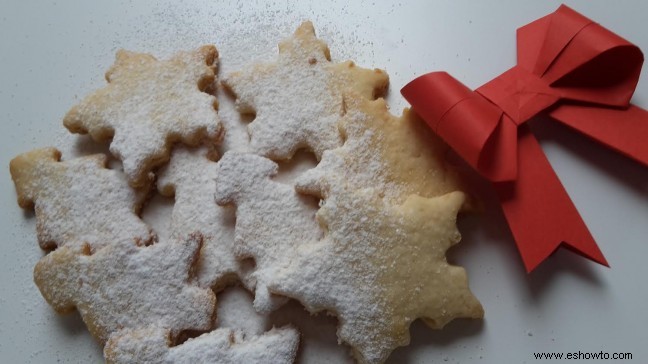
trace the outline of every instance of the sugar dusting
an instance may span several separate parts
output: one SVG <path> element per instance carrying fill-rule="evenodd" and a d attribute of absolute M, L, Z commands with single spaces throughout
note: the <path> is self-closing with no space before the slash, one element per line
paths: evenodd
<path fill-rule="evenodd" d="M 380 99 L 373 101 L 362 100 L 347 102 L 347 111 L 340 123 L 340 129 L 346 139 L 342 147 L 325 152 L 318 166 L 306 172 L 297 179 L 296 186 L 298 191 L 324 198 L 335 192 L 336 187 L 344 184 L 374 188 L 387 201 L 394 205 L 402 204 L 410 194 L 414 194 L 425 197 L 434 197 L 462 189 L 461 181 L 456 172 L 445 160 L 446 145 L 437 138 L 430 134 L 423 122 L 411 112 L 407 110 L 398 118 L 389 112 L 385 101 Z"/>
<path fill-rule="evenodd" d="M 468 289 L 464 269 L 446 264 L 445 251 L 459 240 L 460 236 L 456 228 L 456 214 L 464 198 L 462 193 L 456 192 L 430 199 L 412 195 L 402 206 L 390 206 L 372 189 L 364 189 L 353 186 L 341 187 L 327 199 L 317 214 L 320 222 L 328 232 L 322 240 L 298 245 L 295 257 L 274 277 L 269 287 L 274 292 L 298 299 L 312 312 L 329 311 L 339 318 L 338 338 L 352 347 L 356 359 L 361 363 L 382 363 L 395 348 L 409 343 L 409 325 L 418 318 L 424 318 L 430 327 L 439 328 L 456 317 L 481 317 L 483 313 L 481 306 Z"/>
<path fill-rule="evenodd" d="M 228 74 L 223 78 L 223 82 L 236 96 L 237 107 L 242 113 L 255 115 L 254 119 L 248 126 L 251 151 L 275 160 L 283 160 L 290 159 L 298 149 L 304 148 L 313 152 L 319 160 L 323 152 L 341 146 L 342 140 L 338 128 L 339 119 L 345 112 L 344 100 L 348 92 L 355 91 L 354 96 L 361 98 L 372 98 L 383 92 L 389 80 L 384 71 L 363 69 L 350 62 L 336 64 L 331 61 L 328 47 L 324 42 L 316 37 L 312 22 L 304 22 L 298 27 L 293 36 L 282 41 L 279 45 L 279 52 L 272 62 L 250 64 L 235 72 Z"/>
<path fill-rule="evenodd" d="M 129 242 L 109 245 L 91 255 L 86 244 L 69 244 L 52 252 L 39 261 L 34 270 L 34 281 L 47 301 L 59 312 L 66 312 L 76 307 L 92 334 L 100 343 L 104 343 L 110 335 L 123 328 L 135 328 L 153 325 L 171 330 L 174 336 L 185 330 L 207 330 L 211 328 L 215 306 L 215 294 L 210 290 L 201 288 L 189 283 L 190 273 L 202 243 L 202 238 L 198 235 L 186 237 L 184 241 L 162 242 L 146 247 L 139 247 Z"/>
<path fill-rule="evenodd" d="M 91 135 L 94 140 L 101 142 L 110 139 L 110 152 L 123 162 L 123 169 L 133 187 L 148 184 L 148 174 L 152 167 L 162 164 L 168 160 L 170 146 L 174 141 L 195 145 L 203 139 L 218 141 L 221 135 L 222 127 L 214 106 L 216 99 L 203 91 L 213 82 L 217 59 L 217 52 L 214 46 L 203 46 L 196 50 L 179 52 L 167 60 L 159 61 L 149 54 L 121 50 L 117 53 L 115 63 L 106 74 L 108 85 L 92 93 L 70 109 L 62 122 L 71 132 Z"/>
<path fill-rule="evenodd" d="M 199 284 L 204 287 L 220 288 L 242 276 L 240 265 L 233 253 L 234 235 L 234 211 L 215 204 L 212 197 L 215 186 L 214 181 L 217 176 L 217 163 L 208 159 L 209 150 L 205 148 L 191 149 L 181 146 L 176 146 L 172 153 L 171 159 L 167 165 L 159 171 L 157 183 L 158 188 L 161 193 L 168 196 L 176 195 L 173 210 L 170 230 L 173 237 L 178 238 L 197 232 L 204 236 L 204 240 L 197 266 L 196 273 Z"/>
<path fill-rule="evenodd" d="M 283 26 L 279 27 L 267 25 L 268 31 L 259 31 L 250 23 L 239 29 L 244 30 L 233 37 L 229 37 L 233 46 L 228 53 L 223 51 L 226 47 L 217 42 L 221 55 L 228 54 L 233 56 L 240 55 L 241 64 L 249 61 L 248 55 L 258 54 L 259 59 L 276 53 L 276 44 L 278 40 L 285 37 L 292 32 L 297 24 L 283 19 Z M 217 91 L 220 104 L 219 113 L 227 131 L 223 143 L 222 150 L 232 150 L 247 151 L 248 138 L 245 128 L 246 124 L 241 121 L 240 115 L 234 106 L 233 100 L 219 87 Z M 72 156 L 82 155 L 95 150 L 102 151 L 106 149 L 101 146 L 87 141 L 87 138 L 70 136 L 66 133 L 60 133 L 56 143 L 62 146 L 64 154 Z M 330 356 L 334 351 L 336 356 L 343 357 L 347 349 L 337 346 L 323 346 L 319 343 L 322 339 L 316 338 L 319 334 L 312 333 L 307 358 L 317 361 L 320 353 Z M 299 172 L 306 166 L 313 166 L 313 159 L 300 157 L 296 164 L 290 163 L 286 168 L 282 167 L 282 171 L 278 177 L 279 180 L 285 179 L 284 175 L 288 176 Z M 222 317 L 221 326 L 228 326 L 234 328 L 253 325 L 254 318 L 239 315 L 240 320 L 229 320 Z M 146 213 L 147 220 L 155 227 L 160 220 L 168 220 L 167 216 L 158 216 L 154 213 Z M 319 321 L 318 325 L 329 325 L 328 332 L 334 333 L 334 323 L 329 320 L 324 323 Z M 228 64 L 241 65 L 229 62 L 226 55 L 222 62 L 222 68 L 227 70 Z M 120 162 L 112 160 L 112 167 L 120 169 Z M 257 44 L 251 48 L 236 48 L 246 44 Z M 150 49 L 151 43 L 147 43 L 146 45 L 135 49 Z M 234 316 L 234 311 L 229 311 L 228 316 Z M 236 27 L 225 29 L 230 33 Z M 292 306 L 292 309 L 301 311 L 301 308 Z M 317 209 L 312 206 L 312 214 Z M 157 229 L 161 236 L 165 234 Z M 157 54 L 165 55 L 164 51 Z M 264 27 L 261 23 L 255 24 Z M 261 51 L 265 46 L 266 51 Z M 270 21 L 278 21 L 278 18 Z"/>
<path fill-rule="evenodd" d="M 215 43 L 220 51 L 222 74 L 227 73 L 253 61 L 270 59 L 276 54 L 277 41 L 288 36 L 301 21 L 311 18 L 317 24 L 319 36 L 333 45 L 333 59 L 354 58 L 361 61 L 356 54 L 357 47 L 371 48 L 371 41 L 367 41 L 352 28 L 340 30 L 329 20 L 315 11 L 295 10 L 278 2 L 270 4 L 250 16 L 250 10 L 240 10 L 249 6 L 247 2 L 241 2 L 235 6 L 223 8 L 215 4 L 203 3 L 204 9 L 190 9 L 174 1 L 160 3 L 154 11 L 135 16 L 120 28 L 111 43 L 106 43 L 105 38 L 98 37 L 96 45 L 85 45 L 83 49 L 99 50 L 91 61 L 96 64 L 97 73 L 93 76 L 96 87 L 101 81 L 101 73 L 111 61 L 117 48 L 134 49 L 152 53 L 164 58 L 178 50 L 209 43 Z M 247 134 L 232 101 L 219 88 L 220 114 L 228 131 L 223 146 L 223 150 L 246 150 Z M 90 152 L 106 150 L 102 146 L 86 142 L 87 138 L 72 136 L 60 128 L 55 142 L 64 152 L 65 156 L 85 155 Z M 69 83 L 79 90 L 88 90 L 92 88 L 85 79 L 76 81 L 72 77 Z M 165 216 L 152 216 L 153 222 L 168 218 Z M 345 347 L 328 348 L 344 354 Z M 111 161 L 111 166 L 119 170 L 121 164 Z M 328 331 L 333 331 L 332 322 L 327 321 Z M 317 354 L 308 358 L 317 360 Z M 236 327 L 237 323 L 231 322 L 232 327 Z M 344 9 L 336 11 L 343 13 Z"/>
<path fill-rule="evenodd" d="M 235 205 L 236 211 L 235 252 L 239 258 L 254 258 L 256 266 L 251 276 L 255 285 L 255 295 L 254 306 L 257 311 L 267 313 L 276 309 L 286 302 L 285 298 L 272 295 L 266 287 L 283 263 L 292 256 L 296 248 L 300 244 L 317 239 L 322 234 L 315 219 L 314 206 L 308 199 L 298 195 L 292 186 L 271 180 L 270 177 L 276 175 L 278 168 L 277 164 L 263 157 L 251 154 L 227 152 L 217 164 L 215 200 L 221 205 Z"/>
<path fill-rule="evenodd" d="M 269 60 L 276 54 L 279 41 L 292 33 L 302 21 L 311 20 L 317 25 L 319 37 L 333 46 L 333 59 L 355 59 L 361 63 L 370 62 L 373 45 L 370 34 L 363 34 L 357 28 L 347 27 L 340 29 L 338 23 L 313 6 L 291 6 L 279 1 L 269 1 L 262 4 L 239 0 L 226 6 L 216 2 L 202 1 L 188 5 L 183 2 L 165 0 L 157 3 L 145 13 L 137 16 L 122 27 L 116 38 L 120 41 L 105 45 L 113 52 L 120 48 L 147 50 L 156 54 L 171 55 L 175 50 L 203 44 L 216 44 L 221 55 L 222 74 L 227 74 L 247 64 Z M 356 15 L 343 7 L 335 10 L 343 17 L 356 20 Z M 363 58 L 358 59 L 358 49 L 367 49 Z"/>
<path fill-rule="evenodd" d="M 272 363 L 277 364 L 289 364 L 294 362 L 299 341 L 299 333 L 292 327 L 275 328 L 259 336 L 246 336 L 239 331 L 225 328 L 218 329 L 195 338 L 190 339 L 184 343 L 170 348 L 168 344 L 168 331 L 154 327 L 146 329 L 125 331 L 121 336 L 112 338 L 105 350 L 108 363 L 113 364 L 148 363 L 171 364 L 187 364 L 216 362 L 220 364 L 239 364 L 243 363 L 258 364 Z"/>
<path fill-rule="evenodd" d="M 273 63 L 263 63 L 247 65 L 239 71 L 226 75 L 223 81 L 236 95 L 238 109 L 244 113 L 255 113 L 255 118 L 248 126 L 252 150 L 258 154 L 281 160 L 290 159 L 297 149 L 304 147 L 312 150 L 319 158 L 324 150 L 335 148 L 342 143 L 337 127 L 337 122 L 343 108 L 341 95 L 329 86 L 337 76 L 330 68 L 326 45 L 315 38 L 311 23 L 305 23 L 300 26 L 295 35 L 283 41 L 280 47 L 281 51 Z"/>
<path fill-rule="evenodd" d="M 42 148 L 22 154 L 12 161 L 12 173 L 20 198 L 33 203 L 37 222 L 37 235 L 40 246 L 47 249 L 63 246 L 69 243 L 87 243 L 93 251 L 109 244 L 126 242 L 134 244 L 145 244 L 156 238 L 137 214 L 146 196 L 146 191 L 135 191 L 130 188 L 122 173 L 104 168 L 106 156 L 99 154 L 62 161 L 58 161 L 59 153 L 55 148 Z"/>

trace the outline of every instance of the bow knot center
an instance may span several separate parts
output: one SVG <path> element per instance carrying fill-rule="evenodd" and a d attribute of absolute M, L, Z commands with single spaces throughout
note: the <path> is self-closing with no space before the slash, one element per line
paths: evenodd
<path fill-rule="evenodd" d="M 537 114 L 548 108 L 560 100 L 560 96 L 555 89 L 553 89 L 540 77 L 519 66 L 515 66 L 489 82 L 480 87 L 476 91 L 501 109 L 518 125 L 522 124 Z"/>

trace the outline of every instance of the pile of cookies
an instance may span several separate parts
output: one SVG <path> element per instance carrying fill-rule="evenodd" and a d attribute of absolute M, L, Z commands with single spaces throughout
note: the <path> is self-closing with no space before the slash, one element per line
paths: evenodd
<path fill-rule="evenodd" d="M 435 329 L 458 317 L 482 318 L 483 308 L 469 290 L 464 269 L 447 264 L 444 252 L 461 239 L 455 223 L 458 211 L 466 204 L 459 177 L 443 162 L 445 148 L 412 112 L 406 110 L 400 118 L 391 115 L 382 96 L 387 89 L 388 77 L 383 71 L 358 68 L 353 62 L 331 63 L 328 45 L 316 38 L 312 23 L 306 22 L 289 38 L 280 43 L 278 58 L 271 63 L 253 64 L 216 81 L 218 54 L 214 46 L 206 46 L 160 61 L 147 54 L 120 51 L 106 76 L 109 85 L 91 94 L 69 111 L 62 122 L 70 132 L 90 135 L 94 141 L 110 143 L 110 153 L 121 162 L 122 170 L 107 168 L 107 155 L 94 155 L 62 161 L 60 152 L 53 148 L 38 149 L 15 157 L 10 166 L 21 208 L 35 208 L 38 242 L 49 253 L 36 264 L 33 277 L 44 298 L 59 312 L 78 310 L 92 335 L 101 343 L 108 363 L 292 363 L 299 347 L 299 334 L 293 326 L 275 328 L 255 338 L 216 324 L 216 293 L 236 283 L 254 293 L 254 309 L 268 314 L 295 298 L 311 313 L 325 311 L 339 318 L 338 340 L 348 346 L 359 363 L 383 363 L 396 347 L 409 344 L 409 325 L 419 318 Z M 248 126 L 249 144 L 246 151 L 216 152 L 226 131 L 219 117 L 215 91 L 222 86 L 235 98 L 239 112 L 255 116 Z M 162 239 L 139 217 L 142 209 L 154 192 L 175 198 L 169 237 Z M 302 148 L 312 152 L 320 163 L 289 184 L 275 181 L 279 166 Z M 236 220 L 233 231 L 222 226 L 232 213 Z M 308 196 L 321 200 L 315 215 Z"/>

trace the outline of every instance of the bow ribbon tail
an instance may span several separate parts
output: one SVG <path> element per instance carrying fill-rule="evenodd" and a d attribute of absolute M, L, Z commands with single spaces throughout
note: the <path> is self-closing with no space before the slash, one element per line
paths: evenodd
<path fill-rule="evenodd" d="M 519 163 L 518 177 L 515 181 L 494 183 L 502 207 L 527 271 L 531 272 L 545 259 L 562 246 L 598 263 L 608 266 L 607 262 L 550 164 L 539 144 L 526 125 L 522 125 L 519 129 L 518 149 Z"/>
<path fill-rule="evenodd" d="M 604 145 L 648 167 L 648 142 L 646 138 L 648 134 L 648 111 L 632 105 L 625 109 L 602 108 L 583 105 L 562 105 L 549 113 L 551 117 L 564 124 L 586 135 Z"/>

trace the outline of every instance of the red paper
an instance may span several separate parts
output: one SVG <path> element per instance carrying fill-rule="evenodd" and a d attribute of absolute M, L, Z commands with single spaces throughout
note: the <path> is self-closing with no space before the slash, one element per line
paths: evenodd
<path fill-rule="evenodd" d="M 607 266 L 607 262 L 525 122 L 540 113 L 544 113 L 622 154 L 648 166 L 648 112 L 629 103 L 639 78 L 644 56 L 637 47 L 568 7 L 563 5 L 554 12 L 517 30 L 518 64 L 473 92 L 446 72 L 433 72 L 413 80 L 400 91 L 427 124 L 484 177 L 492 181 L 526 268 L 529 273 L 559 247 L 564 246 L 594 261 Z"/>

